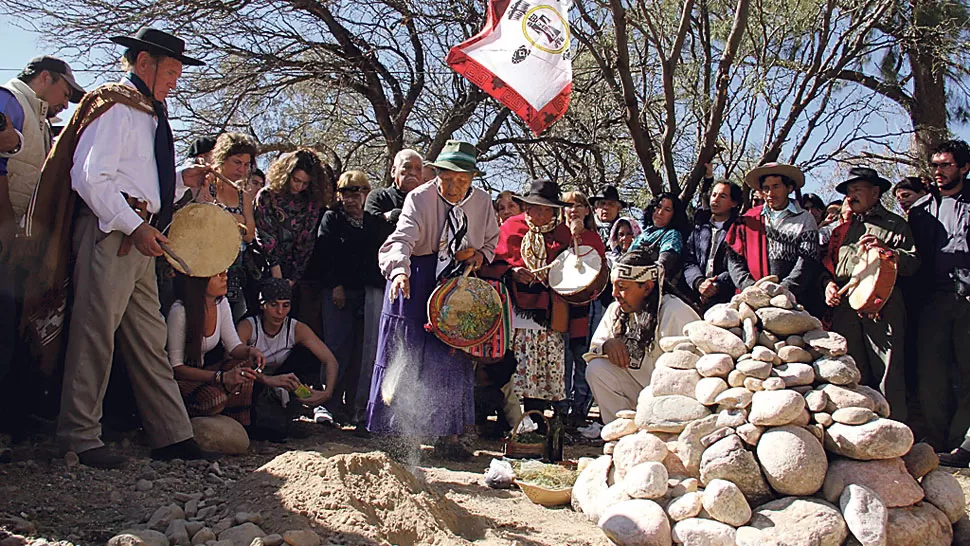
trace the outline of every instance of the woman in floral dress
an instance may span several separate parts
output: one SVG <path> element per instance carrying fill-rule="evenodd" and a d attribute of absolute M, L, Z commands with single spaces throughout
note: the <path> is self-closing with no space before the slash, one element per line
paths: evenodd
<path fill-rule="evenodd" d="M 513 334 L 512 347 L 518 364 L 513 386 L 514 393 L 523 401 L 526 410 L 544 410 L 553 402 L 565 400 L 565 334 L 569 329 L 569 305 L 548 287 L 548 265 L 562 252 L 572 244 L 573 234 L 560 218 L 559 210 L 568 204 L 560 200 L 560 192 L 557 184 L 547 180 L 537 180 L 532 183 L 529 193 L 516 199 L 523 205 L 523 214 L 510 217 L 501 227 L 495 261 L 487 272 L 492 275 L 504 275 L 508 282 L 513 300 Z M 602 242 L 594 230 L 583 230 L 581 224 L 575 227 L 580 244 L 594 247 L 601 255 L 605 252 Z"/>
<path fill-rule="evenodd" d="M 256 231 L 255 235 L 259 251 L 265 262 L 269 276 L 286 279 L 295 288 L 294 299 L 294 314 L 306 322 L 302 315 L 311 313 L 316 317 L 318 309 L 300 309 L 300 282 L 314 249 L 318 225 L 326 206 L 331 202 L 333 193 L 332 182 L 318 153 L 310 149 L 303 148 L 284 154 L 269 167 L 267 174 L 267 186 L 260 190 L 256 197 L 255 214 Z"/>

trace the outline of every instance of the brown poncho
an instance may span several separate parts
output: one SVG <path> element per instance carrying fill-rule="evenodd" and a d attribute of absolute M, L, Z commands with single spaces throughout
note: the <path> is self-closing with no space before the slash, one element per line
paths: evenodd
<path fill-rule="evenodd" d="M 71 173 L 75 150 L 82 133 L 96 119 L 117 103 L 154 114 L 150 100 L 135 89 L 118 83 L 112 83 L 101 86 L 85 95 L 68 124 L 61 133 L 45 164 L 25 216 L 25 244 L 21 245 L 16 260 L 28 272 L 25 289 L 21 331 L 30 344 L 32 353 L 38 360 L 42 372 L 49 376 L 55 373 L 64 351 L 64 333 L 68 324 L 70 303 L 70 281 L 72 274 L 72 236 L 78 195 L 72 190 Z"/>

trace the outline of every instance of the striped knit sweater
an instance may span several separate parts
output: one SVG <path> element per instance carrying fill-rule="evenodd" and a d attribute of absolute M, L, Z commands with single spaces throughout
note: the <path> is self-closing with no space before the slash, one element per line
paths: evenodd
<path fill-rule="evenodd" d="M 771 211 L 766 209 L 749 211 L 746 215 L 759 214 L 764 227 L 768 250 L 768 264 L 770 274 L 777 275 L 784 285 L 797 295 L 808 289 L 812 288 L 820 270 L 818 232 L 816 222 L 809 212 L 805 211 L 795 201 L 790 201 L 789 206 L 780 211 Z M 730 252 L 729 270 L 736 286 L 743 289 L 753 284 L 757 279 L 752 276 L 745 257 L 735 252 Z"/>

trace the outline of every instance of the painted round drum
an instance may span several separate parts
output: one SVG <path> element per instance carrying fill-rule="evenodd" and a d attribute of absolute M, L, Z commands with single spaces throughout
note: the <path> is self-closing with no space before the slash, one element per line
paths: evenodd
<path fill-rule="evenodd" d="M 465 349 L 482 343 L 493 335 L 501 324 L 503 307 L 499 293 L 486 281 L 468 275 L 468 270 L 463 276 L 452 278 L 441 283 L 432 293 L 428 303 L 428 327 L 443 343 L 458 349 Z"/>

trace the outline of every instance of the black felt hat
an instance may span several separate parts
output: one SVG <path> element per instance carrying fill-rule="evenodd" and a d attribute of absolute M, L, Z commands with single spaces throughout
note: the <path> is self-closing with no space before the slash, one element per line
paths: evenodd
<path fill-rule="evenodd" d="M 524 203 L 561 208 L 569 205 L 560 200 L 560 189 L 557 183 L 545 179 L 532 180 L 528 193 L 521 196 L 512 196 L 513 199 Z"/>
<path fill-rule="evenodd" d="M 848 179 L 837 185 L 836 190 L 843 195 L 847 193 L 849 184 L 856 181 L 868 181 L 879 188 L 881 195 L 890 189 L 892 185 L 888 180 L 880 176 L 874 169 L 866 167 L 853 167 L 850 170 Z"/>
<path fill-rule="evenodd" d="M 622 208 L 626 208 L 630 205 L 626 201 L 622 200 L 616 187 L 612 185 L 606 185 L 601 188 L 597 194 L 589 198 L 589 202 L 591 206 L 595 206 L 596 201 L 601 200 L 611 200 L 619 202 Z"/>
<path fill-rule="evenodd" d="M 160 30 L 148 27 L 141 27 L 134 36 L 117 36 L 109 39 L 113 42 L 138 51 L 145 51 L 162 54 L 179 61 L 185 65 L 196 66 L 202 66 L 206 64 L 202 61 L 185 55 L 185 41 L 175 36 Z"/>
<path fill-rule="evenodd" d="M 216 144 L 217 138 L 212 136 L 204 136 L 199 138 L 198 138 L 192 143 L 187 152 L 188 156 L 193 158 L 201 156 L 212 151 Z"/>

